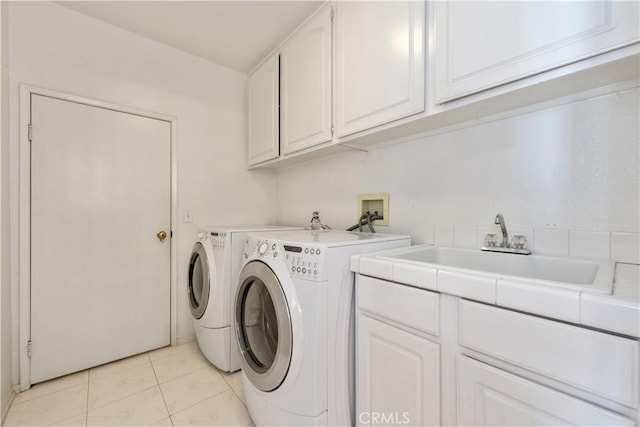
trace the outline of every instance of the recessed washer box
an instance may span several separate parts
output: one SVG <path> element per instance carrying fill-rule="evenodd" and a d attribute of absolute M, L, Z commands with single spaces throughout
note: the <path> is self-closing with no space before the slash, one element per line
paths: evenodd
<path fill-rule="evenodd" d="M 371 194 L 362 194 L 358 195 L 358 211 L 357 215 L 359 219 L 364 213 L 369 212 L 372 214 L 377 211 L 379 215 L 383 216 L 382 220 L 375 221 L 373 225 L 382 225 L 389 226 L 389 193 L 373 193 Z"/>

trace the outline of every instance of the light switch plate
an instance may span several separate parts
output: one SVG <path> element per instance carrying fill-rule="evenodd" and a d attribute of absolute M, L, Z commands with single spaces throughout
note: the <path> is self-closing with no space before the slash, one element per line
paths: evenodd
<path fill-rule="evenodd" d="M 373 222 L 374 225 L 389 225 L 389 193 L 373 193 L 371 194 L 362 194 L 358 195 L 357 218 L 359 218 L 368 211 L 373 214 L 376 210 L 384 219 Z"/>
<path fill-rule="evenodd" d="M 193 218 L 192 213 L 190 209 L 184 209 L 183 212 L 183 223 L 191 223 L 193 222 Z"/>

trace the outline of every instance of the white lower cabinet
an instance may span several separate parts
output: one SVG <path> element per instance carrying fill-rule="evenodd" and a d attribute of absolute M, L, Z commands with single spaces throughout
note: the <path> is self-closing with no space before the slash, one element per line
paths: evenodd
<path fill-rule="evenodd" d="M 416 287 L 359 275 L 356 281 L 356 421 L 358 425 L 434 425 L 489 426 L 606 425 L 625 426 L 638 424 L 640 403 L 640 344 L 637 340 L 506 309 Z"/>
<path fill-rule="evenodd" d="M 628 406 L 637 408 L 639 395 L 638 372 L 638 341 L 603 333 L 563 323 L 469 301 L 460 301 L 460 314 L 459 343 L 463 346 L 576 388 Z"/>
<path fill-rule="evenodd" d="M 439 344 L 361 314 L 358 317 L 357 362 L 356 425 L 402 425 L 417 426 L 440 425 L 440 417 Z"/>
<path fill-rule="evenodd" d="M 579 425 L 630 426 L 635 425 L 633 421 L 595 405 L 572 397 L 464 356 L 457 356 L 457 383 L 458 397 L 457 401 L 458 425 L 475 426 L 540 426 Z"/>

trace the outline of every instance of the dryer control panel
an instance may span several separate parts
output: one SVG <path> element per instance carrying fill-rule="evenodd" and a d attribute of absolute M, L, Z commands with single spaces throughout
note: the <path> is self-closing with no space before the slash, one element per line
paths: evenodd
<path fill-rule="evenodd" d="M 226 238 L 227 233 L 223 231 L 219 232 L 207 232 L 208 237 L 211 243 L 212 248 L 217 249 L 223 249 L 225 248 Z"/>

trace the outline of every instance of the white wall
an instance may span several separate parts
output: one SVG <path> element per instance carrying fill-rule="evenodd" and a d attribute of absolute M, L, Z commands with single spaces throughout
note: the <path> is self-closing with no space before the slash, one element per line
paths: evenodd
<path fill-rule="evenodd" d="M 275 176 L 269 171 L 246 172 L 245 129 L 245 88 L 246 76 L 204 60 L 122 30 L 48 2 L 9 2 L 10 57 L 12 200 L 18 199 L 18 146 L 19 84 L 24 83 L 177 117 L 178 207 L 180 217 L 184 208 L 192 209 L 194 224 L 180 224 L 174 235 L 178 250 L 179 299 L 178 304 L 178 340 L 188 338 L 194 331 L 186 297 L 186 288 L 188 261 L 198 225 L 232 223 L 273 223 L 275 219 Z M 17 307 L 18 259 L 12 259 L 13 307 Z M 18 206 L 14 203 L 12 207 L 12 231 L 17 230 Z M 12 240 L 12 253 L 18 253 L 17 240 Z M 224 40 L 203 40 L 203 43 L 218 43 Z M 18 320 L 14 314 L 14 329 Z"/>
<path fill-rule="evenodd" d="M 639 229 L 638 114 L 637 89 L 478 125 L 419 140 L 277 171 L 245 171 L 245 76 L 50 3 L 38 2 L 9 2 L 11 126 L 10 133 L 11 201 L 18 198 L 18 94 L 19 82 L 175 116 L 178 121 L 178 212 L 188 207 L 193 212 L 195 224 L 181 224 L 176 233 L 179 256 L 179 339 L 192 334 L 191 318 L 185 299 L 186 267 L 198 224 L 253 222 L 262 223 L 307 224 L 312 210 L 320 210 L 323 221 L 340 230 L 356 222 L 356 195 L 361 193 L 390 192 L 390 227 L 379 227 L 380 231 L 410 233 L 416 243 L 441 241 L 442 230 L 471 230 L 491 224 L 497 211 L 504 213 L 508 225 L 534 229 L 550 227 L 562 230 L 613 231 L 637 233 Z M 14 341 L 14 366 L 17 361 L 17 256 L 11 257 Z M 19 214 L 17 203 L 11 205 L 11 230 L 16 238 Z M 3 269 L 2 316 L 6 314 Z M 11 254 L 17 254 L 17 239 L 12 239 Z M 6 361 L 3 342 L 2 361 Z"/>
<path fill-rule="evenodd" d="M 0 24 L 1 28 L 0 41 L 0 96 L 1 108 L 0 131 L 0 192 L 1 196 L 0 203 L 0 421 L 5 417 L 12 394 L 12 386 L 11 313 L 11 302 L 10 261 L 9 250 L 10 246 L 9 177 L 9 97 L 8 86 L 9 82 L 8 63 L 8 51 L 7 2 L 0 2 Z"/>
<path fill-rule="evenodd" d="M 469 246 L 476 246 L 475 231 L 477 227 L 492 226 L 496 212 L 504 213 L 508 227 L 524 227 L 526 233 L 546 227 L 567 231 L 602 231 L 612 239 L 634 240 L 637 254 L 639 221 L 639 155 L 638 92 L 637 88 L 482 124 L 410 142 L 379 148 L 366 153 L 351 154 L 309 165 L 278 171 L 278 221 L 297 222 L 308 220 L 311 210 L 319 210 L 324 221 L 334 228 L 341 229 L 356 223 L 356 198 L 359 193 L 390 192 L 390 227 L 379 227 L 379 231 L 409 233 L 415 243 L 451 243 L 453 231 L 460 231 Z M 621 237 L 611 231 L 632 233 Z M 596 240 L 603 236 L 594 232 Z"/>

